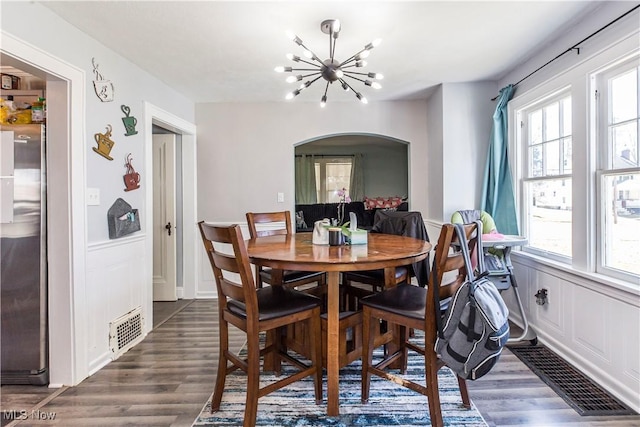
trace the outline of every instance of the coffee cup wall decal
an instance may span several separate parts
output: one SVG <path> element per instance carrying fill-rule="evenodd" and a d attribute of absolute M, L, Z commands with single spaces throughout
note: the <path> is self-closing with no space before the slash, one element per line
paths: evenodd
<path fill-rule="evenodd" d="M 113 101 L 114 97 L 114 86 L 110 80 L 105 80 L 101 74 L 98 69 L 99 65 L 95 63 L 95 58 L 92 58 L 93 71 L 97 80 L 93 81 L 95 93 L 102 102 L 108 102 Z"/>
<path fill-rule="evenodd" d="M 112 131 L 112 127 L 109 123 L 106 128 L 107 131 L 103 134 L 99 133 L 95 133 L 94 137 L 98 146 L 93 148 L 93 152 L 94 151 L 105 158 L 109 160 L 114 160 L 109 154 L 115 143 L 111 138 Z"/>
<path fill-rule="evenodd" d="M 125 166 L 127 169 L 127 173 L 124 175 L 125 191 L 129 191 L 134 190 L 139 188 L 140 176 L 134 169 L 131 162 L 132 158 L 131 153 L 129 153 L 126 158 Z"/>
<path fill-rule="evenodd" d="M 129 136 L 134 135 L 138 133 L 135 127 L 137 124 L 137 119 L 130 115 L 130 107 L 122 104 L 121 109 L 126 116 L 122 118 L 123 123 L 126 131 L 125 136 Z"/>

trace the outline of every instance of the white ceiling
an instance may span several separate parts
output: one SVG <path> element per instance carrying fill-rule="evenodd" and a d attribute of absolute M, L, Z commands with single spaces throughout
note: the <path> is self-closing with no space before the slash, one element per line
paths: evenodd
<path fill-rule="evenodd" d="M 372 51 L 365 70 L 384 73 L 383 89 L 375 90 L 355 81 L 356 86 L 370 101 L 424 98 L 434 85 L 444 82 L 460 82 L 498 79 L 537 49 L 549 43 L 563 29 L 579 24 L 580 18 L 597 7 L 600 2 L 566 1 L 298 1 L 46 1 L 41 3 L 66 20 L 196 102 L 267 102 L 282 101 L 295 85 L 285 83 L 285 75 L 273 72 L 276 65 L 296 65 L 285 58 L 286 53 L 302 54 L 302 49 L 285 36 L 285 30 L 292 30 L 322 59 L 328 57 L 328 36 L 321 32 L 319 23 L 328 18 L 340 19 L 342 26 L 336 49 L 336 58 L 343 61 L 380 36 L 383 43 Z M 319 102 L 326 85 L 320 80 L 299 95 L 294 102 Z M 353 94 L 345 93 L 335 84 L 328 92 L 329 102 L 354 99 Z M 101 71 L 106 72 L 110 64 L 101 64 Z M 558 46 L 559 53 L 570 46 Z"/>

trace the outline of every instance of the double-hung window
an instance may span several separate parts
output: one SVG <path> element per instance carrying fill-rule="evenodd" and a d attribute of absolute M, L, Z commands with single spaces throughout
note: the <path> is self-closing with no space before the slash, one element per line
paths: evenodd
<path fill-rule="evenodd" d="M 524 232 L 529 238 L 529 250 L 554 258 L 568 260 L 572 254 L 572 139 L 571 98 L 568 89 L 519 111 L 518 116 L 521 128 L 520 139 L 523 150 L 523 219 L 522 223 Z"/>
<path fill-rule="evenodd" d="M 338 203 L 340 198 L 338 191 L 344 188 L 346 190 L 345 194 L 349 194 L 353 156 L 337 156 L 335 157 L 318 157 L 315 161 L 316 189 L 318 203 Z"/>
<path fill-rule="evenodd" d="M 595 99 L 597 163 L 597 191 L 596 198 L 599 202 L 597 238 L 598 244 L 596 271 L 623 279 L 629 276 L 640 276 L 640 164 L 638 156 L 640 152 L 640 142 L 638 136 L 640 132 L 640 69 L 637 56 L 631 60 L 596 74 L 592 78 L 592 82 L 595 86 Z"/>

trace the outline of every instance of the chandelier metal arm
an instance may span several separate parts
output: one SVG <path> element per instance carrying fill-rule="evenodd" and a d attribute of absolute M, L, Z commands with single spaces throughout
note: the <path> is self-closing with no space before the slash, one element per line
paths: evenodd
<path fill-rule="evenodd" d="M 358 78 L 349 74 L 353 73 L 351 72 L 344 72 L 344 76 L 347 77 L 351 78 L 355 80 L 357 80 L 363 83 L 365 83 L 365 80 Z"/>
<path fill-rule="evenodd" d="M 339 64 L 339 68 L 340 66 L 341 68 L 345 65 L 357 60 L 357 57 L 367 50 L 368 49 L 362 49 L 362 50 L 356 53 L 346 60 Z"/>
<path fill-rule="evenodd" d="M 339 79 L 340 82 L 348 87 L 354 94 L 358 94 L 358 92 L 350 85 L 343 79 Z"/>
<path fill-rule="evenodd" d="M 317 62 L 322 65 L 323 65 L 323 63 L 315 53 L 310 49 L 305 46 L 301 40 L 300 39 L 300 43 L 295 42 L 298 44 L 303 48 L 312 54 L 312 60 Z"/>

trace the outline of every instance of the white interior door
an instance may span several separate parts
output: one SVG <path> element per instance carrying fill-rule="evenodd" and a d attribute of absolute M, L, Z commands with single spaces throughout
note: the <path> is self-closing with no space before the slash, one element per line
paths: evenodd
<path fill-rule="evenodd" d="M 176 289 L 177 285 L 176 262 L 176 204 L 175 200 L 176 184 L 175 158 L 176 138 L 175 134 L 153 134 L 153 253 L 153 301 L 175 301 L 177 297 Z"/>

